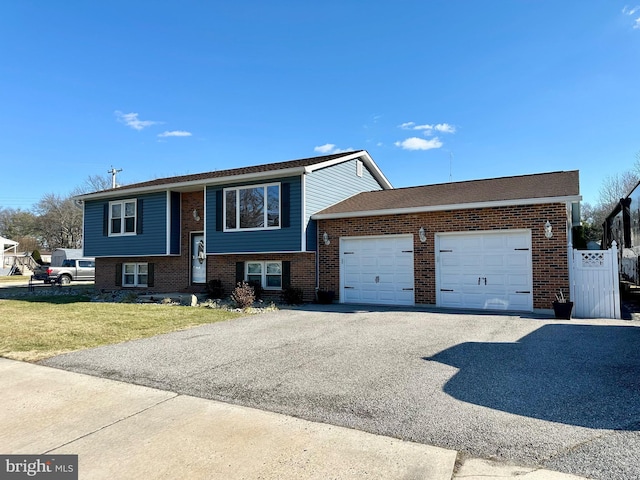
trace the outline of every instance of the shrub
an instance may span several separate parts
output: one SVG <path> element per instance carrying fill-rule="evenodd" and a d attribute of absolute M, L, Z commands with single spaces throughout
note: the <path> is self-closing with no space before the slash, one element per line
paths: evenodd
<path fill-rule="evenodd" d="M 31 255 L 35 262 L 41 265 L 43 264 L 43 260 L 42 260 L 40 252 L 37 249 L 33 251 Z"/>
<path fill-rule="evenodd" d="M 333 291 L 327 291 L 319 290 L 317 293 L 317 300 L 319 304 L 331 304 L 333 301 L 335 296 L 335 292 Z"/>
<path fill-rule="evenodd" d="M 303 303 L 303 290 L 299 288 L 293 287 L 288 287 L 283 290 L 281 297 L 283 302 L 290 305 L 297 305 Z"/>
<path fill-rule="evenodd" d="M 217 279 L 213 279 L 206 283 L 206 291 L 208 298 L 215 299 L 221 299 L 224 295 L 224 289 L 221 280 Z"/>
<path fill-rule="evenodd" d="M 246 309 L 252 306 L 255 300 L 254 288 L 250 285 L 245 282 L 239 282 L 231 295 L 231 300 L 235 303 L 237 307 L 242 309 Z"/>
<path fill-rule="evenodd" d="M 248 283 L 253 288 L 255 300 L 260 300 L 262 299 L 263 291 L 260 281 L 252 281 Z"/>

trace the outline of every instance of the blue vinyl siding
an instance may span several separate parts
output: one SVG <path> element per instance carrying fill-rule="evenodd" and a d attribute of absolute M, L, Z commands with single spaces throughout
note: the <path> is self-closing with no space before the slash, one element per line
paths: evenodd
<path fill-rule="evenodd" d="M 158 255 L 166 254 L 167 232 L 166 222 L 167 196 L 166 192 L 110 199 L 112 200 L 131 199 L 135 198 L 142 199 L 142 234 L 126 236 L 114 236 L 110 237 L 103 234 L 104 216 L 104 205 L 109 203 L 109 200 L 86 201 L 84 208 L 84 255 L 92 257 Z"/>
<path fill-rule="evenodd" d="M 264 252 L 287 251 L 300 251 L 302 230 L 301 221 L 302 212 L 301 207 L 302 203 L 301 196 L 301 177 L 287 177 L 289 178 L 271 179 L 267 181 L 249 182 L 220 186 L 206 187 L 206 210 L 207 214 L 206 231 L 206 246 L 208 254 L 225 253 Z M 226 188 L 236 186 L 257 185 L 276 182 L 288 183 L 290 187 L 290 222 L 289 227 L 283 227 L 279 229 L 271 230 L 225 232 L 216 230 L 216 192 Z"/>
<path fill-rule="evenodd" d="M 305 189 L 306 193 L 306 208 L 305 217 L 307 250 L 315 252 L 317 245 L 317 230 L 315 221 L 310 220 L 310 216 L 324 209 L 358 193 L 368 191 L 380 190 L 383 188 L 363 164 L 363 174 L 361 178 L 356 175 L 356 159 L 309 173 L 306 177 Z"/>

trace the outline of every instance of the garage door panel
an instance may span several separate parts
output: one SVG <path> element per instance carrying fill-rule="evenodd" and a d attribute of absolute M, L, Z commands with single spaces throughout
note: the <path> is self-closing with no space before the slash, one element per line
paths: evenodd
<path fill-rule="evenodd" d="M 414 283 L 413 242 L 413 236 L 388 236 L 368 238 L 341 238 L 342 259 L 341 266 L 341 299 L 345 302 L 357 302 L 379 304 L 395 304 L 412 305 L 414 301 L 413 291 Z M 344 254 L 353 251 L 353 255 Z M 354 257 L 353 261 L 347 257 Z"/>
<path fill-rule="evenodd" d="M 506 265 L 510 267 L 528 267 L 529 263 L 529 258 L 527 254 L 520 253 L 522 254 L 510 254 L 506 256 Z"/>
<path fill-rule="evenodd" d="M 439 254 L 436 268 L 437 290 L 437 304 L 441 306 L 464 308 L 503 309 L 531 311 L 533 307 L 531 253 L 531 232 L 520 231 L 518 232 L 474 232 L 438 235 L 436 241 L 436 250 Z"/>
<path fill-rule="evenodd" d="M 497 297 L 493 297 L 489 296 L 490 297 L 485 298 L 484 304 L 482 307 L 483 309 L 500 310 L 505 310 L 509 309 L 509 301 L 502 296 Z"/>
<path fill-rule="evenodd" d="M 493 235 L 495 236 L 487 236 L 483 237 L 483 250 L 486 251 L 497 250 L 501 251 L 505 249 L 507 243 L 504 237 Z"/>
<path fill-rule="evenodd" d="M 486 255 L 484 258 L 484 266 L 491 267 L 503 267 L 505 264 L 505 259 L 503 255 Z"/>
<path fill-rule="evenodd" d="M 508 309 L 515 310 L 528 310 L 528 295 L 522 294 L 512 294 L 508 296 L 510 308 Z"/>
<path fill-rule="evenodd" d="M 508 277 L 508 285 L 512 287 L 529 287 L 530 283 L 528 276 L 525 274 L 510 274 Z"/>
<path fill-rule="evenodd" d="M 441 254 L 441 264 L 444 266 L 460 266 L 460 258 L 461 257 L 448 254 Z"/>
<path fill-rule="evenodd" d="M 477 266 L 483 265 L 483 257 L 480 255 L 462 255 L 460 258 L 460 266 L 467 268 Z"/>
<path fill-rule="evenodd" d="M 530 249 L 531 247 L 530 241 L 530 237 L 525 235 L 517 236 L 513 235 L 508 237 L 506 245 L 508 248 L 523 248 Z"/>

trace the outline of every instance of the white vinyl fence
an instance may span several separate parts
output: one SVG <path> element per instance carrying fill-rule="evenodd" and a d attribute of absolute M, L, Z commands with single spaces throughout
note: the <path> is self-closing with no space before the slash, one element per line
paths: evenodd
<path fill-rule="evenodd" d="M 578 250 L 570 248 L 569 252 L 570 288 L 571 299 L 574 303 L 573 317 L 582 318 L 621 318 L 617 249 L 615 240 L 609 250 Z"/>

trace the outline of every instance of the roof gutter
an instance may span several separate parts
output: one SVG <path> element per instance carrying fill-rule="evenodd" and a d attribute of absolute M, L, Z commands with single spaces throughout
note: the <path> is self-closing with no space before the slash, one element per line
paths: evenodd
<path fill-rule="evenodd" d="M 582 197 L 578 195 L 572 196 L 549 197 L 526 199 L 463 203 L 457 204 L 409 207 L 363 211 L 342 212 L 340 213 L 315 214 L 310 217 L 314 220 L 336 219 L 378 216 L 401 214 L 435 212 L 451 210 L 461 210 L 483 208 L 492 208 L 510 206 L 516 206 L 546 204 L 551 203 L 573 203 L 581 201 Z"/>

